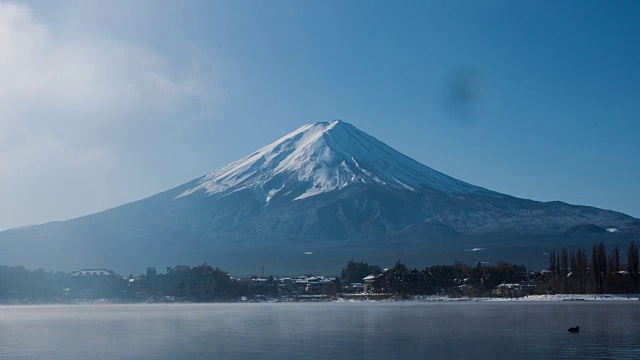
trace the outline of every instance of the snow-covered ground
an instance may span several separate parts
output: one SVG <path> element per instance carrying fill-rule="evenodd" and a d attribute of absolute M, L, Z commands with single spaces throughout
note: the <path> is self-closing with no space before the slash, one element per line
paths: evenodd
<path fill-rule="evenodd" d="M 522 302 L 525 301 L 539 302 L 537 301 L 636 301 L 640 300 L 640 294 L 600 294 L 596 295 L 578 294 L 556 294 L 554 295 L 532 295 L 516 298 L 487 298 L 451 297 L 442 295 L 426 296 L 417 296 L 407 300 L 412 301 L 486 301 L 499 302 L 516 301 Z"/>
<path fill-rule="evenodd" d="M 514 299 L 497 298 L 485 299 L 491 301 L 606 301 L 612 300 L 615 301 L 620 301 L 639 300 L 640 294 L 600 294 L 596 295 L 578 294 L 557 294 L 555 295 L 531 295 Z"/>

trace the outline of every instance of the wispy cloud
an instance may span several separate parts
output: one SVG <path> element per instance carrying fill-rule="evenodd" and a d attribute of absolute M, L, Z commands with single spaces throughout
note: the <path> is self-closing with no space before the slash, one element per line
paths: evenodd
<path fill-rule="evenodd" d="M 177 68 L 161 56 L 142 46 L 115 39 L 88 36 L 92 41 L 65 38 L 63 34 L 55 33 L 35 16 L 28 6 L 11 3 L 0 3 L 0 127 L 0 187 L 6 200 L 5 189 L 19 189 L 23 195 L 35 196 L 26 189 L 36 186 L 63 187 L 77 187 L 79 197 L 110 181 L 103 176 L 123 171 L 123 161 L 130 156 L 128 146 L 133 138 L 152 148 L 166 146 L 167 129 L 204 116 L 212 118 L 221 93 L 209 86 L 211 75 L 189 64 L 180 65 L 180 72 L 171 70 Z M 28 206 L 0 205 L 0 229 L 15 225 L 23 212 L 30 211 L 36 206 L 32 203 Z M 158 129 L 164 129 L 165 134 L 160 137 Z M 56 201 L 55 195 L 48 195 L 51 201 Z M 78 211 L 87 211 L 79 206 Z"/>

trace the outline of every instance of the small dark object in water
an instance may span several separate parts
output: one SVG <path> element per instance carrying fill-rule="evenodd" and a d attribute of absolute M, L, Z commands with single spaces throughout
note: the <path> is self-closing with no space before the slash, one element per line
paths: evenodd
<path fill-rule="evenodd" d="M 570 328 L 567 330 L 571 333 L 579 333 L 579 331 L 580 327 L 578 326 Z"/>

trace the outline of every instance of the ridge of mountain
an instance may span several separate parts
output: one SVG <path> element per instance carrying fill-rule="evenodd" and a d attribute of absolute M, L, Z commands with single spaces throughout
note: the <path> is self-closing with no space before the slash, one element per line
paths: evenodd
<path fill-rule="evenodd" d="M 461 259 L 466 262 L 507 260 L 531 266 L 546 266 L 547 256 L 540 255 L 561 246 L 587 247 L 597 240 L 623 246 L 640 234 L 640 220 L 618 212 L 557 202 L 542 202 L 517 198 L 485 189 L 445 175 L 404 155 L 346 122 L 334 121 L 307 124 L 252 154 L 192 181 L 153 196 L 98 213 L 70 220 L 0 231 L 0 263 L 57 269 L 106 267 L 137 273 L 150 266 L 200 263 L 206 261 L 238 274 L 255 273 L 262 264 L 276 274 L 336 271 L 350 259 L 389 264 L 401 259 L 418 267 Z M 470 253 L 465 249 L 484 248 Z"/>

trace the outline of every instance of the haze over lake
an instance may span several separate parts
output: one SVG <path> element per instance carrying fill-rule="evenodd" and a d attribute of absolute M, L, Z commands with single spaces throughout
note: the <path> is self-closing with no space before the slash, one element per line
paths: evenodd
<path fill-rule="evenodd" d="M 640 309 L 636 301 L 592 302 L 521 302 L 517 303 L 465 302 L 427 303 L 302 303 L 135 305 L 39 306 L 0 306 L 0 359 L 276 359 L 423 359 L 427 358 L 482 359 L 596 358 L 601 359 L 640 359 L 640 333 L 636 331 L 640 318 Z M 568 334 L 567 327 L 580 325 L 580 334 Z"/>

